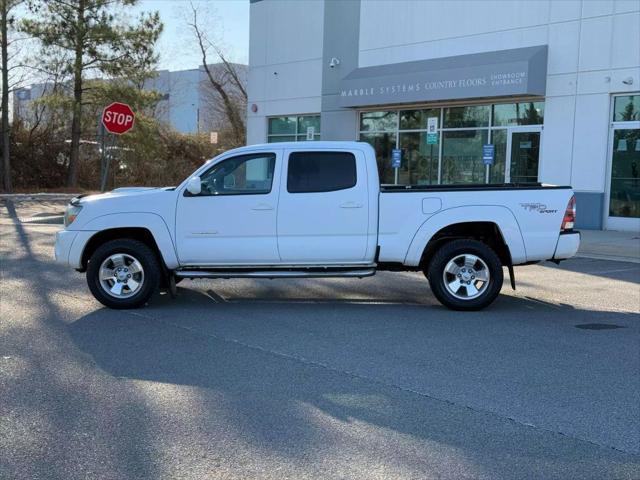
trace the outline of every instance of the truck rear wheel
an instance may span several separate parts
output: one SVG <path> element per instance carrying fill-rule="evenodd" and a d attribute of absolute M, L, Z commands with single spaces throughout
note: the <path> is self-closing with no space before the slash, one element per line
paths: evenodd
<path fill-rule="evenodd" d="M 88 286 L 95 298 L 105 306 L 115 309 L 126 309 L 137 308 L 145 304 L 156 290 L 158 286 L 161 272 L 158 260 L 153 250 L 144 243 L 133 239 L 111 240 L 97 248 L 90 258 L 86 274 Z"/>
<path fill-rule="evenodd" d="M 437 299 L 444 305 L 455 310 L 480 310 L 491 304 L 499 294 L 503 283 L 503 274 L 501 262 L 496 253 L 488 246 L 480 241 L 467 239 L 449 241 L 437 251 L 431 261 L 426 272 L 432 290 Z"/>

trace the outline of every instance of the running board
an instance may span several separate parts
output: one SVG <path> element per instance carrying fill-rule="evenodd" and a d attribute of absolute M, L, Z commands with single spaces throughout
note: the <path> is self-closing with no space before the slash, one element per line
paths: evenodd
<path fill-rule="evenodd" d="M 263 270 L 243 271 L 205 270 L 183 270 L 175 271 L 175 276 L 183 278 L 222 278 L 226 279 L 233 278 L 312 278 L 335 277 L 354 277 L 359 278 L 371 276 L 375 274 L 377 270 L 373 269 L 331 270 L 324 269 L 320 270 Z"/>

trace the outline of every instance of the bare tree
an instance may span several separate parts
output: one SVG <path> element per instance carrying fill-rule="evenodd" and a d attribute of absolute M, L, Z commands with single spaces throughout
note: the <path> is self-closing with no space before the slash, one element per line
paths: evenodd
<path fill-rule="evenodd" d="M 220 47 L 208 35 L 198 20 L 198 8 L 190 2 L 191 14 L 187 23 L 195 35 L 202 57 L 203 68 L 209 83 L 214 92 L 218 96 L 226 118 L 230 125 L 235 144 L 245 144 L 246 130 L 244 110 L 247 99 L 247 94 L 239 71 L 236 64 L 228 61 L 226 56 Z M 212 68 L 209 62 L 209 53 L 212 49 L 223 65 L 222 71 Z"/>

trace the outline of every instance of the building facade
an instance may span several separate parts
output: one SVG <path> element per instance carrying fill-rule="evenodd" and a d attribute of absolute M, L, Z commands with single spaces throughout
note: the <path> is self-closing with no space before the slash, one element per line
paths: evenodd
<path fill-rule="evenodd" d="M 159 70 L 154 77 L 146 81 L 144 85 L 145 90 L 156 90 L 161 96 L 154 114 L 157 119 L 172 127 L 176 131 L 186 134 L 207 133 L 220 130 L 226 120 L 223 109 L 219 107 L 220 101 L 216 93 L 210 84 L 203 66 L 199 68 L 175 71 Z M 43 82 L 18 89 L 13 94 L 13 117 L 29 124 L 33 120 L 31 102 L 50 92 L 52 86 Z M 223 79 L 226 74 L 223 64 L 217 63 L 209 66 L 214 76 L 219 79 Z M 247 66 L 242 64 L 233 64 L 240 80 L 246 87 L 247 73 Z M 236 90 L 229 82 L 225 82 L 231 94 Z"/>
<path fill-rule="evenodd" d="M 247 143 L 301 140 L 363 140 L 376 148 L 381 182 L 418 185 L 468 183 L 548 183 L 573 185 L 578 203 L 578 228 L 640 230 L 640 0 L 405 1 L 365 0 L 251 0 Z"/>

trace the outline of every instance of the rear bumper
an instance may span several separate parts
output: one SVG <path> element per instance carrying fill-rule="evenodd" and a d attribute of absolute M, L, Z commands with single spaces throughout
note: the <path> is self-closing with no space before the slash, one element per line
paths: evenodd
<path fill-rule="evenodd" d="M 568 233 L 561 233 L 559 237 L 555 252 L 553 258 L 554 260 L 558 260 L 567 259 L 575 256 L 579 248 L 580 242 L 580 232 L 575 231 Z"/>

